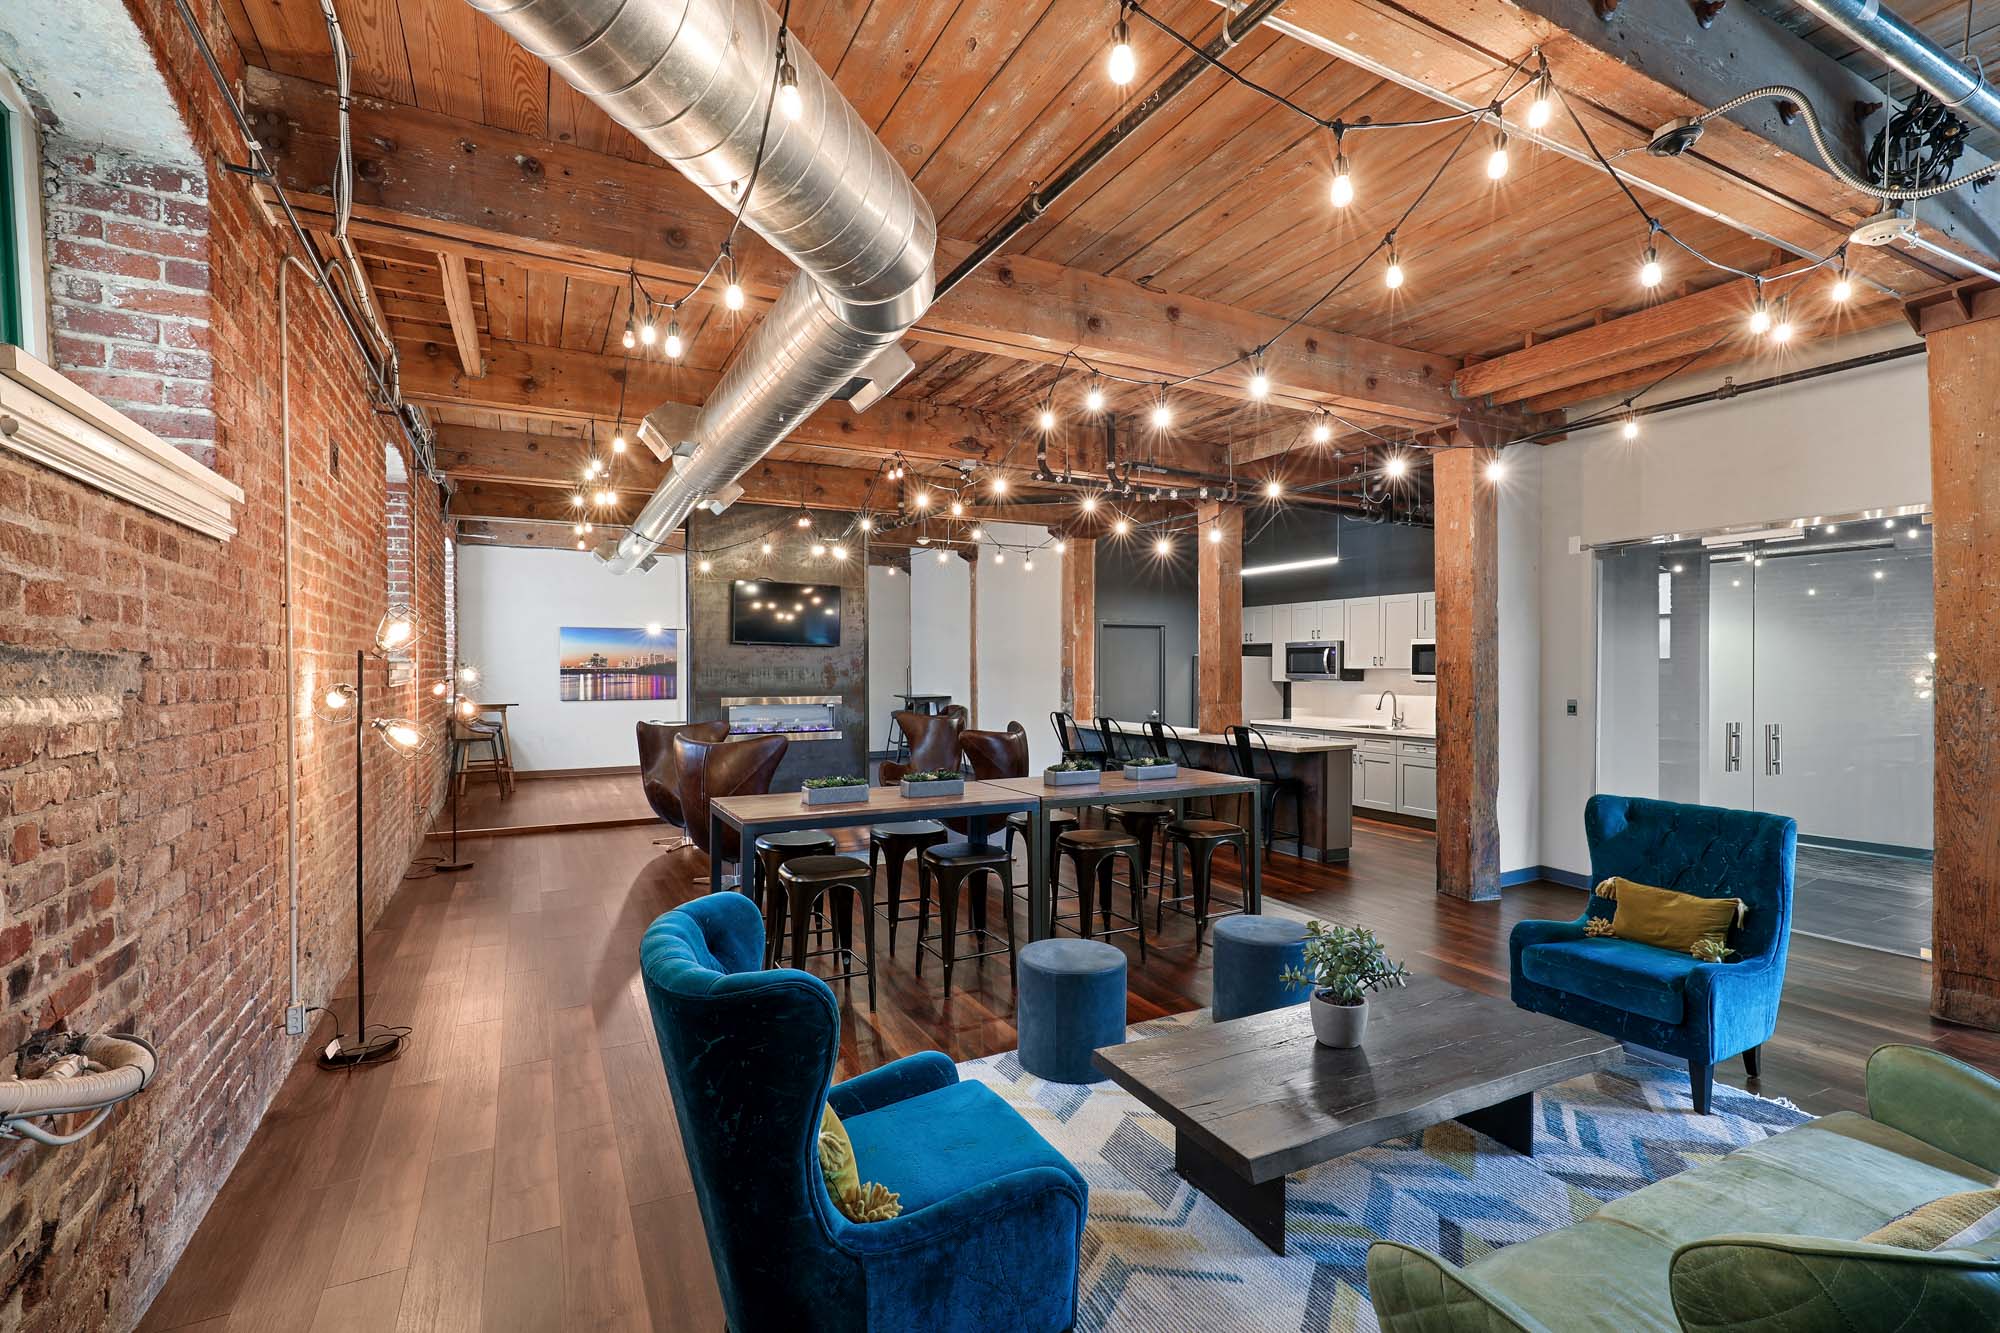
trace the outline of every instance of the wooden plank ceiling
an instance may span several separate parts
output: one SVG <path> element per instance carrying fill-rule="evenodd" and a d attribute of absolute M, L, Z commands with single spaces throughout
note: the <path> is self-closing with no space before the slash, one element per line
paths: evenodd
<path fill-rule="evenodd" d="M 1009 246 L 1006 253 L 1282 320 L 1300 314 L 1368 253 L 1467 132 L 1463 125 L 1349 136 L 1358 201 L 1346 211 L 1328 207 L 1332 137 L 1243 87 L 1211 73 L 1178 98 Z M 1102 71 L 1112 5 L 1103 0 L 793 0 L 793 28 L 932 202 L 947 255 L 980 238 L 1128 108 Z M 1479 128 L 1397 240 L 1409 283 L 1392 294 L 1372 265 L 1312 313 L 1312 325 L 1444 358 L 1440 389 L 1461 363 L 1495 357 L 1723 282 L 1725 276 L 1689 262 L 1672 263 L 1668 284 L 1649 295 L 1634 280 L 1645 228 L 1606 175 L 1559 155 L 1517 142 L 1510 176 L 1495 185 L 1482 170 L 1492 131 Z M 451 447 L 454 432 L 531 435 L 582 449 L 655 405 L 654 388 L 679 385 L 696 401 L 758 316 L 696 301 L 682 313 L 690 350 L 682 365 L 650 367 L 622 405 L 576 388 L 559 401 L 549 386 L 598 373 L 622 387 L 628 291 L 615 269 L 522 263 L 515 254 L 471 252 L 453 277 L 478 340 L 472 361 L 454 333 L 440 253 L 386 231 L 361 236 L 369 274 L 403 353 L 412 397 L 437 404 L 448 463 L 477 451 Z M 652 165 L 650 153 L 462 0 L 337 0 L 358 94 L 574 149 Z M 918 370 L 894 395 L 935 423 L 984 422 L 999 438 L 986 457 L 1032 463 L 1030 418 L 1044 399 L 1073 403 L 1085 381 L 1049 361 L 960 338 L 909 343 Z M 1231 65 L 1323 114 L 1358 121 L 1434 116 L 1435 101 L 1263 28 L 1232 52 Z M 1296 406 L 1252 403 L 1232 384 L 1176 391 L 1175 448 L 1214 466 L 1285 451 L 1310 421 Z M 230 23 L 248 64 L 323 87 L 334 71 L 317 0 L 224 0 Z M 1758 271 L 1777 261 L 1772 247 L 1686 209 L 1655 200 L 1649 206 L 1685 240 L 1723 262 Z M 1204 39 L 1220 19 L 1213 0 L 1158 0 L 1153 11 L 1183 34 Z M 1135 21 L 1143 88 L 1179 58 L 1163 35 Z M 1114 408 L 1137 413 L 1151 401 L 1150 389 L 1107 385 Z M 841 441 L 803 437 L 776 458 L 821 458 Z M 1575 400 L 1558 393 L 1535 399 L 1538 411 Z M 1360 423 L 1412 425 L 1386 414 Z"/>

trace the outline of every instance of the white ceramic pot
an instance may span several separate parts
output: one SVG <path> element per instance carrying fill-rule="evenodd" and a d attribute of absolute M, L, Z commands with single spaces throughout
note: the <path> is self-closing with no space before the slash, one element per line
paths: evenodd
<path fill-rule="evenodd" d="M 1319 1044 L 1335 1048 L 1353 1048 L 1361 1044 L 1367 1022 L 1369 1006 L 1366 998 L 1354 1005 L 1343 1005 L 1323 1000 L 1316 994 L 1308 1001 L 1316 1039 Z"/>

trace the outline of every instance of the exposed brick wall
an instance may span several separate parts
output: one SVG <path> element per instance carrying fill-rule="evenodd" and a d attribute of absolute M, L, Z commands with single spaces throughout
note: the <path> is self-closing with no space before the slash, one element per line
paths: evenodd
<path fill-rule="evenodd" d="M 33 1332 L 130 1328 L 167 1274 L 303 1047 L 282 1031 L 288 988 L 287 717 L 298 718 L 301 999 L 324 1004 L 352 963 L 352 729 L 315 719 L 304 701 L 354 672 L 353 649 L 370 641 L 388 590 L 384 445 L 394 428 L 368 404 L 357 364 L 322 297 L 292 270 L 290 327 L 296 676 L 284 671 L 284 437 L 277 292 L 286 236 L 267 227 L 241 180 L 216 171 L 180 191 L 124 162 L 49 154 L 53 165 L 142 198 L 206 200 L 208 426 L 176 437 L 212 451 L 215 468 L 246 491 L 232 542 L 213 541 L 0 450 L 0 1051 L 58 1015 L 85 1029 L 131 1029 L 158 1044 L 164 1067 L 155 1085 L 79 1146 L 0 1148 L 0 1327 Z M 135 350 L 196 352 L 205 311 L 192 303 L 139 311 L 138 277 L 99 275 L 95 297 L 74 268 L 56 275 L 58 360 L 81 379 L 98 347 L 111 381 L 85 382 L 144 420 L 149 388 L 199 383 L 190 360 L 144 369 Z M 387 663 L 368 663 L 369 712 L 441 724 L 443 708 L 419 683 L 444 670 L 444 539 L 437 489 L 414 474 L 408 492 L 411 599 L 422 621 L 414 679 L 391 686 Z M 378 745 L 368 753 L 369 919 L 392 897 L 443 779 L 441 754 L 406 764 Z M 171 6 L 132 4 L 207 160 L 240 160 L 241 149 Z M 97 218 L 111 241 L 114 212 L 63 180 L 60 246 Z M 241 62 L 209 0 L 195 3 L 228 69 Z M 90 312 L 146 315 L 154 326 L 95 324 Z"/>
<path fill-rule="evenodd" d="M 184 167 L 143 162 L 73 144 L 50 134 L 42 147 L 54 362 L 77 383 L 206 464 L 214 464 L 214 429 L 209 318 L 209 215 L 207 182 Z"/>

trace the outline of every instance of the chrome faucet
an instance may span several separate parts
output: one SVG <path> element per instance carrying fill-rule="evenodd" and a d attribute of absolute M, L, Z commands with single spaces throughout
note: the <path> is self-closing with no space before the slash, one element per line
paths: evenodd
<path fill-rule="evenodd" d="M 1391 711 L 1392 716 L 1391 729 L 1403 729 L 1405 725 L 1404 715 L 1400 707 L 1400 702 L 1394 691 L 1385 689 L 1379 698 L 1375 711 L 1382 711 L 1384 699 L 1390 701 L 1392 706 Z"/>

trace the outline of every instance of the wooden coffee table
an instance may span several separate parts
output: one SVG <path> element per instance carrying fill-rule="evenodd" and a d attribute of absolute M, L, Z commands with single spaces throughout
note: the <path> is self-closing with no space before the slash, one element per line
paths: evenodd
<path fill-rule="evenodd" d="M 1532 1153 L 1534 1091 L 1605 1067 L 1619 1059 L 1620 1043 L 1599 1033 L 1425 976 L 1373 998 L 1364 1045 L 1345 1051 L 1317 1045 L 1306 1005 L 1299 1005 L 1176 1034 L 1104 1048 L 1093 1057 L 1097 1068 L 1174 1125 L 1176 1171 L 1279 1254 L 1285 1253 L 1286 1175 L 1355 1150 L 1455 1119 L 1520 1153 Z"/>

